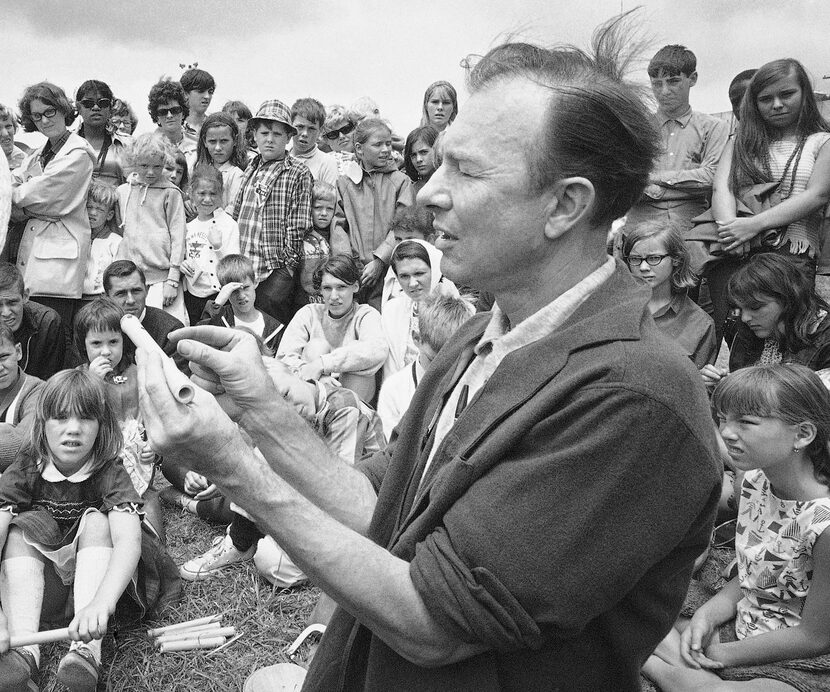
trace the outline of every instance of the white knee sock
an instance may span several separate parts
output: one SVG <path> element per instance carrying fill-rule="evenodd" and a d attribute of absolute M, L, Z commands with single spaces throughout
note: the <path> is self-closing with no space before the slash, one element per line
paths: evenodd
<path fill-rule="evenodd" d="M 92 601 L 107 571 L 113 549 L 109 547 L 99 546 L 89 546 L 78 550 L 76 558 L 75 580 L 73 586 L 74 605 L 76 613 Z M 92 650 L 97 662 L 101 662 L 101 639 L 91 641 L 87 646 Z M 81 644 L 73 643 L 72 649 L 76 648 Z"/>
<path fill-rule="evenodd" d="M 39 629 L 41 612 L 45 585 L 43 562 L 36 558 L 28 556 L 5 558 L 0 566 L 0 601 L 8 622 L 8 631 L 11 636 L 36 633 Z M 39 646 L 32 645 L 23 648 L 31 652 L 39 666 L 40 656 Z"/>

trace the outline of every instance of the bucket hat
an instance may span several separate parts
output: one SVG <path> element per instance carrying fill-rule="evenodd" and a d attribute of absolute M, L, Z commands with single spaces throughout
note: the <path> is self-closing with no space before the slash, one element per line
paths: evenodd
<path fill-rule="evenodd" d="M 255 121 L 272 121 L 284 124 L 288 129 L 291 136 L 297 133 L 291 122 L 291 118 L 290 109 L 282 102 L 276 99 L 272 99 L 264 102 L 260 105 L 255 115 L 251 119 L 253 127 L 257 127 L 258 123 Z"/>

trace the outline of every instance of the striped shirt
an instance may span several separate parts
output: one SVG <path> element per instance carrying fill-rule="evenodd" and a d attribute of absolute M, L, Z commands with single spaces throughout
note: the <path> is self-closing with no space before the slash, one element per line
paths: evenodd
<path fill-rule="evenodd" d="M 306 166 L 288 155 L 282 160 L 264 162 L 259 155 L 247 167 L 235 201 L 232 215 L 239 225 L 241 253 L 253 261 L 257 282 L 268 277 L 275 269 L 286 268 L 292 272 L 299 266 L 305 232 L 312 228 L 311 215 L 311 190 L 313 182 L 311 174 Z"/>

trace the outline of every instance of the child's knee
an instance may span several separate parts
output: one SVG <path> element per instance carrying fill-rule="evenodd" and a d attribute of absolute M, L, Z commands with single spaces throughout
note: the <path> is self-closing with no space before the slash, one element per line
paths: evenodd
<path fill-rule="evenodd" d="M 84 517 L 79 539 L 79 548 L 90 546 L 99 546 L 112 547 L 108 516 L 98 511 L 93 511 L 87 513 Z"/>
<path fill-rule="evenodd" d="M 6 542 L 3 551 L 3 558 L 21 557 L 25 556 L 32 557 L 40 557 L 40 553 L 26 542 L 23 530 L 17 526 L 11 526 L 8 532 Z"/>

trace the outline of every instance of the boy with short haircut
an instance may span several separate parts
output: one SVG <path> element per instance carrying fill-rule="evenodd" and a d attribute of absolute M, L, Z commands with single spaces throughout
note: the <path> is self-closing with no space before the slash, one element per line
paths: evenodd
<path fill-rule="evenodd" d="M 692 110 L 689 99 L 689 91 L 697 82 L 696 55 L 683 45 L 669 45 L 660 49 L 649 62 L 648 71 L 653 93 L 658 106 L 655 116 L 662 139 L 662 155 L 655 161 L 648 185 L 641 199 L 627 214 L 626 225 L 630 228 L 648 220 L 656 220 L 676 223 L 684 234 L 691 229 L 692 219 L 706 210 L 711 193 L 714 174 L 729 135 L 729 123 L 716 117 Z M 699 274 L 707 255 L 702 244 L 695 241 L 690 244 L 692 269 Z"/>
<path fill-rule="evenodd" d="M 262 104 L 247 126 L 253 131 L 259 153 L 246 169 L 232 215 L 239 224 L 241 252 L 253 262 L 255 276 L 257 305 L 265 312 L 276 317 L 283 323 L 289 322 L 293 314 L 294 275 L 299 267 L 303 238 L 311 226 L 311 191 L 313 179 L 307 167 L 286 153 L 287 140 L 297 132 L 291 123 L 291 114 L 286 105 L 277 100 L 268 100 Z"/>
<path fill-rule="evenodd" d="M 14 136 L 17 130 L 17 123 L 15 119 L 14 114 L 10 108 L 0 104 L 0 149 L 7 159 L 9 170 L 12 171 L 18 167 L 26 157 L 26 152 L 19 148 L 14 141 Z"/>
<path fill-rule="evenodd" d="M 472 304 L 463 298 L 446 296 L 439 293 L 430 297 L 420 305 L 418 316 L 419 334 L 418 341 L 419 357 L 408 366 L 388 377 L 383 383 L 378 400 L 378 411 L 387 440 L 391 440 L 392 432 L 406 411 L 418 385 L 426 369 L 441 348 L 449 339 L 475 312 Z"/>
<path fill-rule="evenodd" d="M 211 74 L 204 70 L 193 67 L 184 72 L 179 81 L 187 99 L 189 112 L 182 124 L 183 140 L 179 147 L 186 155 L 196 151 L 200 128 L 206 117 L 206 112 L 212 100 L 216 86 L 215 81 Z"/>
<path fill-rule="evenodd" d="M 198 215 L 186 225 L 185 258 L 180 266 L 184 279 L 185 289 L 184 298 L 190 321 L 194 325 L 200 320 L 207 301 L 216 297 L 221 288 L 218 276 L 218 265 L 222 258 L 232 254 L 239 254 L 239 234 L 238 225 L 221 207 L 223 196 L 223 174 L 213 166 L 201 164 L 195 168 L 190 184 L 190 199 Z"/>
<path fill-rule="evenodd" d="M 330 242 L 331 225 L 334 217 L 336 201 L 336 189 L 331 185 L 317 180 L 312 187 L 312 220 L 313 228 L 306 233 L 303 242 L 303 252 L 299 274 L 299 282 L 301 290 L 295 296 L 298 308 L 305 304 L 322 302 L 322 297 L 319 290 L 314 288 L 313 278 L 317 268 L 326 262 L 331 255 Z"/>
<path fill-rule="evenodd" d="M 91 244 L 83 290 L 83 299 L 87 301 L 104 294 L 103 277 L 104 271 L 116 258 L 122 237 L 116 230 L 114 222 L 117 193 L 113 186 L 93 179 L 90 185 L 87 200 L 87 212 L 91 229 Z"/>
<path fill-rule="evenodd" d="M 20 345 L 22 357 L 18 364 L 28 374 L 43 380 L 47 379 L 64 367 L 66 344 L 62 320 L 54 309 L 29 300 L 29 291 L 25 288 L 22 275 L 15 265 L 0 261 L 0 320 L 14 333 L 14 340 Z"/>
<path fill-rule="evenodd" d="M 318 148 L 318 143 L 326 118 L 326 112 L 323 104 L 313 98 L 303 98 L 296 101 L 291 108 L 291 121 L 296 133 L 293 138 L 291 156 L 304 163 L 309 169 L 313 177 L 314 181 L 336 186 L 338 174 L 337 160 L 330 154 L 322 151 Z"/>
<path fill-rule="evenodd" d="M 255 279 L 253 265 L 249 259 L 239 254 L 230 254 L 220 260 L 217 267 L 217 277 L 221 288 L 215 300 L 209 300 L 206 304 L 202 323 L 230 328 L 243 327 L 260 338 L 268 349 L 275 352 L 282 336 L 284 325 L 270 315 L 257 309 L 255 305 L 257 283 Z"/>

